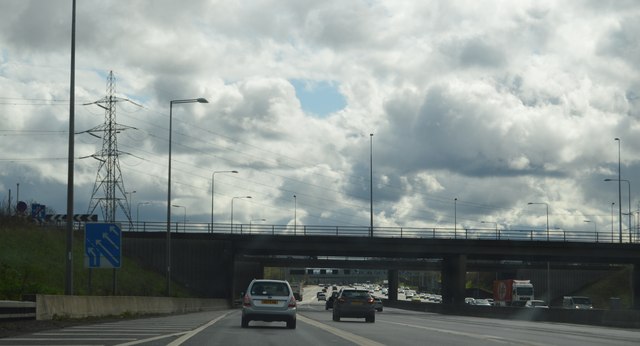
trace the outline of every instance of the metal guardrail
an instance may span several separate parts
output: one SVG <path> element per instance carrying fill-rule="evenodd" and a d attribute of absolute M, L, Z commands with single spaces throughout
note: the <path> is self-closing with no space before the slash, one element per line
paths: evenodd
<path fill-rule="evenodd" d="M 619 243 L 618 233 L 604 232 L 573 232 L 562 230 L 535 230 L 528 229 L 514 230 L 497 230 L 493 228 L 472 228 L 458 229 L 450 228 L 386 227 L 373 227 L 373 237 L 386 238 L 454 239 L 467 240 L 506 240 L 529 241 L 574 242 Z M 171 233 L 200 233 L 223 234 L 309 236 L 335 236 L 368 237 L 372 234 L 370 227 L 362 226 L 337 226 L 303 225 L 294 226 L 290 225 L 240 224 L 233 224 L 233 228 L 228 223 L 195 223 L 173 222 L 171 226 Z M 124 231 L 141 232 L 166 232 L 167 228 L 166 222 L 121 222 Z M 623 238 L 623 243 L 630 243 L 628 233 Z M 638 243 L 640 237 L 633 235 L 632 243 Z"/>
<path fill-rule="evenodd" d="M 36 319 L 36 303 L 28 301 L 0 301 L 0 320 L 30 319 Z"/>

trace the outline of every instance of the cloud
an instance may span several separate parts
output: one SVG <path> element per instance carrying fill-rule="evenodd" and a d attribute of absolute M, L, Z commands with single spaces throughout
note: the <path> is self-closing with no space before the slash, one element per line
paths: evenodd
<path fill-rule="evenodd" d="M 299 197 L 298 223 L 369 225 L 370 154 L 373 162 L 374 212 L 377 225 L 450 226 L 453 222 L 452 200 L 458 197 L 460 217 L 469 227 L 479 220 L 497 220 L 503 225 L 540 225 L 540 213 L 526 206 L 530 200 L 550 203 L 552 223 L 578 231 L 586 226 L 577 219 L 586 214 L 603 224 L 617 190 L 601 181 L 617 172 L 617 137 L 621 138 L 622 177 L 632 178 L 640 173 L 638 148 L 639 84 L 638 27 L 640 8 L 635 1 L 540 2 L 410 1 L 379 2 L 375 1 L 264 1 L 251 3 L 194 1 L 184 4 L 165 1 L 138 1 L 116 6 L 110 2 L 78 2 L 76 96 L 80 104 L 104 98 L 107 73 L 115 71 L 117 95 L 143 104 L 118 103 L 117 122 L 135 128 L 117 134 L 126 189 L 136 190 L 135 200 L 153 202 L 142 209 L 144 218 L 165 219 L 170 100 L 205 97 L 210 103 L 174 105 L 172 126 L 173 194 L 176 203 L 187 206 L 190 221 L 209 221 L 212 172 L 236 169 L 241 173 L 216 176 L 216 220 L 228 220 L 230 198 L 250 194 L 253 198 L 238 204 L 237 221 L 260 217 L 278 225 L 291 223 L 293 193 Z M 46 1 L 3 1 L 0 5 L 0 105 L 1 199 L 19 179 L 25 196 L 63 210 L 68 122 L 70 5 L 63 0 Z M 86 210 L 98 165 L 94 159 L 76 160 L 76 209 Z M 79 133 L 104 122 L 104 109 L 77 104 L 75 125 Z M 344 97 L 339 108 L 315 93 L 304 99 L 296 82 L 331 83 L 331 91 Z M 100 150 L 103 142 L 86 134 L 76 134 L 76 156 L 88 156 Z M 313 101 L 326 112 L 314 117 L 307 106 Z"/>

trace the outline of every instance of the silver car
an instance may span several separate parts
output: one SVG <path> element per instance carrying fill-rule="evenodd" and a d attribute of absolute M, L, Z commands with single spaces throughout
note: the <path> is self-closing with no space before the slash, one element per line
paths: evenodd
<path fill-rule="evenodd" d="M 293 294 L 291 287 L 287 281 L 279 280 L 254 279 L 249 285 L 243 298 L 241 326 L 245 328 L 249 326 L 249 322 L 253 320 L 270 322 L 275 321 L 282 321 L 286 322 L 287 328 L 296 329 L 296 322 L 297 302 Z"/>

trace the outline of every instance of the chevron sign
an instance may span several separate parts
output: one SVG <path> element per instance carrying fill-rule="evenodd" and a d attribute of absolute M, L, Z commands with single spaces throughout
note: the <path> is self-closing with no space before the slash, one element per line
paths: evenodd
<path fill-rule="evenodd" d="M 104 223 L 87 223 L 85 226 L 85 253 L 84 260 L 86 268 L 121 268 L 121 231 L 120 224 Z"/>
<path fill-rule="evenodd" d="M 73 220 L 77 222 L 97 222 L 98 219 L 96 214 L 74 214 L 73 216 Z M 46 221 L 66 221 L 67 215 L 65 214 L 48 214 L 44 217 Z"/>

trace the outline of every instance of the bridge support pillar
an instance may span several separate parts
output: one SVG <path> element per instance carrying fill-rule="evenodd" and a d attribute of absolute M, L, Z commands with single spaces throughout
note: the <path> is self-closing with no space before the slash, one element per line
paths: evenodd
<path fill-rule="evenodd" d="M 233 280 L 227 281 L 232 283 L 231 291 L 232 293 L 232 299 L 237 299 L 240 297 L 240 293 L 245 291 L 249 284 L 253 279 L 260 279 L 264 278 L 264 268 L 261 263 L 257 262 L 240 261 L 236 260 L 234 261 Z"/>
<path fill-rule="evenodd" d="M 631 279 L 631 299 L 632 309 L 640 310 L 640 263 L 633 264 Z"/>
<path fill-rule="evenodd" d="M 394 270 L 388 270 L 387 274 L 388 276 L 388 299 L 392 301 L 397 301 L 398 299 L 398 295 L 399 273 L 397 269 L 392 269 Z"/>
<path fill-rule="evenodd" d="M 466 263 L 466 255 L 454 255 L 452 256 L 448 256 L 443 259 L 441 276 L 442 278 L 442 298 L 444 304 L 457 305 L 464 305 L 465 291 Z"/>

